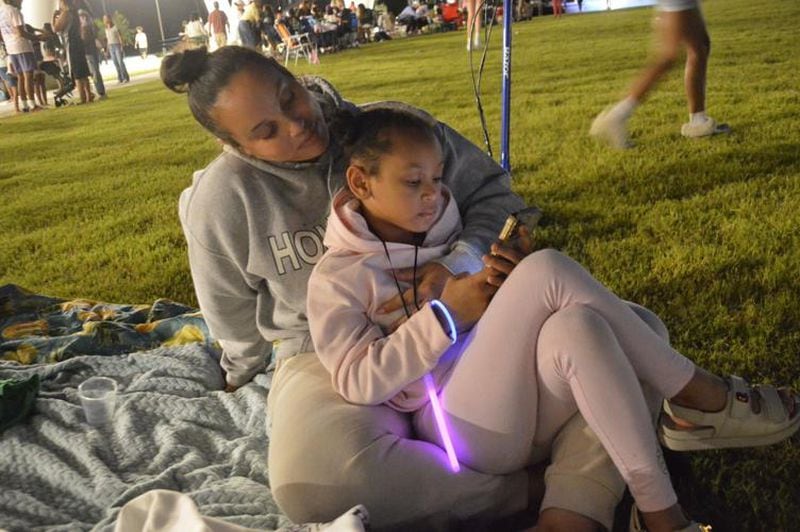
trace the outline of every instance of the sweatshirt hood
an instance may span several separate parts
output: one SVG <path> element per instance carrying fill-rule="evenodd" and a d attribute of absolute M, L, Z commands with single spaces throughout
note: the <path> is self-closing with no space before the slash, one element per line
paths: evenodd
<path fill-rule="evenodd" d="M 324 245 L 331 250 L 350 252 L 357 254 L 385 253 L 382 240 L 369 229 L 366 220 L 360 211 L 361 202 L 347 189 L 342 189 L 335 195 L 325 234 Z M 427 233 L 421 247 L 431 248 L 450 245 L 455 241 L 462 228 L 457 206 L 449 190 L 443 187 L 442 194 L 444 198 L 437 219 Z M 408 244 L 392 242 L 385 242 L 389 251 L 415 247 Z"/>

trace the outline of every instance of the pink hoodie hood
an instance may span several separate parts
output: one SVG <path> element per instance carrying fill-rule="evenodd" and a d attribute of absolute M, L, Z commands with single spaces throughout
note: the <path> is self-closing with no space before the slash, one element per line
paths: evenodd
<path fill-rule="evenodd" d="M 349 190 L 345 189 L 335 194 L 323 244 L 330 250 L 360 254 L 378 253 L 385 258 L 385 252 L 381 240 L 369 230 L 364 216 L 359 212 L 360 202 Z M 462 228 L 459 213 L 449 191 L 444 187 L 442 191 L 444 198 L 437 219 L 429 230 L 418 252 L 425 250 L 426 260 L 417 259 L 420 264 L 448 253 L 449 247 L 456 239 Z M 406 255 L 411 252 L 411 262 L 406 265 L 412 267 L 414 246 L 407 244 L 386 242 L 393 263 L 396 268 L 405 267 Z"/>
<path fill-rule="evenodd" d="M 309 281 L 307 307 L 310 330 L 318 357 L 331 374 L 333 387 L 348 401 L 359 404 L 379 404 L 384 402 L 401 411 L 413 411 L 423 406 L 428 400 L 421 378 L 430 371 L 439 387 L 455 361 L 458 345 L 454 346 L 428 303 L 413 311 L 413 315 L 390 335 L 391 325 L 405 316 L 403 309 L 387 314 L 378 313 L 378 307 L 399 294 L 390 269 L 413 267 L 415 250 L 413 245 L 391 242 L 386 243 L 391 263 L 380 239 L 370 231 L 364 218 L 359 211 L 360 202 L 347 190 L 338 192 L 334 198 L 324 241 L 327 251 L 315 267 Z M 417 267 L 447 254 L 461 231 L 460 215 L 449 191 L 445 189 L 440 213 L 417 250 Z M 406 290 L 411 285 L 400 282 L 401 289 Z"/>

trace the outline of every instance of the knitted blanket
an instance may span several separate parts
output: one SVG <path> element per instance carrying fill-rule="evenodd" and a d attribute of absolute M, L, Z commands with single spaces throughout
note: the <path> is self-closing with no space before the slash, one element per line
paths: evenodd
<path fill-rule="evenodd" d="M 13 531 L 112 530 L 120 506 L 151 489 L 169 489 L 189 494 L 203 514 L 251 528 L 273 529 L 290 524 L 273 501 L 268 484 L 266 458 L 265 402 L 269 384 L 266 374 L 235 392 L 225 394 L 218 364 L 202 345 L 194 344 L 114 356 L 79 356 L 57 363 L 27 366 L 0 361 L 0 379 L 22 379 L 37 374 L 41 382 L 34 415 L 0 433 L 0 527 Z M 86 423 L 77 392 L 78 384 L 93 374 L 114 378 L 119 386 L 114 422 L 100 429 Z"/>
<path fill-rule="evenodd" d="M 269 386 L 268 376 L 261 375 L 234 393 L 225 393 L 216 348 L 201 316 L 193 309 L 162 299 L 151 305 L 116 305 L 84 300 L 66 300 L 33 294 L 13 285 L 0 286 L 0 382 L 5 381 L 1 401 L 5 429 L 0 433 L 0 529 L 15 531 L 112 530 L 121 505 L 152 489 L 167 489 L 189 494 L 202 514 L 250 528 L 274 529 L 291 524 L 279 511 L 269 491 L 267 471 L 266 398 Z M 101 428 L 88 426 L 76 391 L 81 382 L 93 375 L 115 378 L 119 389 L 113 423 Z"/>

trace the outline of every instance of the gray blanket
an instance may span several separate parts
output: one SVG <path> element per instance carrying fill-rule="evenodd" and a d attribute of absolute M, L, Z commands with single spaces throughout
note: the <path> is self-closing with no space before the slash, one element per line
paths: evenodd
<path fill-rule="evenodd" d="M 161 487 L 189 494 L 203 514 L 251 528 L 274 529 L 290 524 L 280 513 L 269 491 L 266 460 L 265 406 L 269 383 L 265 374 L 233 394 L 224 393 L 218 363 L 198 343 L 115 356 L 80 356 L 53 364 L 26 366 L 0 361 L 0 379 L 23 378 L 37 372 L 42 382 L 34 416 L 0 434 L 0 527 L 13 531 L 112 530 L 120 507 L 143 492 Z M 90 427 L 85 421 L 77 393 L 78 384 L 93 374 L 115 378 L 120 389 L 114 423 L 101 429 Z"/>

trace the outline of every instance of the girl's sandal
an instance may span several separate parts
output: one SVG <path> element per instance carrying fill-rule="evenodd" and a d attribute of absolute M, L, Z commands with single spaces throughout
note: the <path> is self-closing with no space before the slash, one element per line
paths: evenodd
<path fill-rule="evenodd" d="M 629 524 L 629 532 L 647 532 L 637 507 L 634 503 L 631 508 L 631 512 Z M 713 528 L 709 525 L 705 525 L 692 521 L 691 521 L 689 525 L 676 531 L 679 532 L 711 532 Z"/>
<path fill-rule="evenodd" d="M 675 451 L 686 451 L 770 445 L 781 441 L 793 435 L 800 427 L 800 415 L 797 414 L 799 404 L 796 396 L 793 410 L 788 410 L 776 388 L 768 385 L 752 386 L 740 377 L 731 375 L 729 379 L 729 387 L 726 406 L 720 412 L 705 412 L 664 401 L 662 414 L 658 430 L 659 439 L 664 446 Z M 688 428 L 676 426 L 670 418 L 675 418 L 691 422 L 695 427 Z M 761 408 L 756 413 L 753 403 L 756 394 Z"/>

